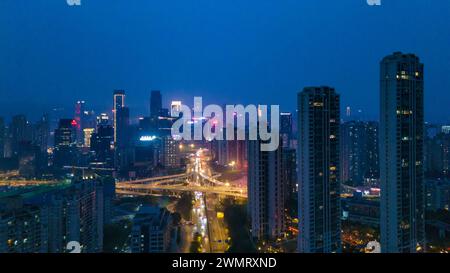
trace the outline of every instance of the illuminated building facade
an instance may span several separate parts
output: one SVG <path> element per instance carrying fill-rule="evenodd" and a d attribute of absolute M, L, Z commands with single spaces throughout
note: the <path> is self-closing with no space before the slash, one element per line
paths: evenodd
<path fill-rule="evenodd" d="M 117 116 L 119 111 L 124 107 L 125 107 L 125 91 L 121 90 L 115 90 L 113 96 L 113 118 L 114 138 L 114 142 L 116 145 L 117 141 L 117 136 L 118 120 Z"/>

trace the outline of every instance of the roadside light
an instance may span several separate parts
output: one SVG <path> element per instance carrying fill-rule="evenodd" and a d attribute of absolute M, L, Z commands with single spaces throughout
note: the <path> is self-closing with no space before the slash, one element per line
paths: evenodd
<path fill-rule="evenodd" d="M 183 145 L 181 143 L 179 146 L 180 151 L 181 150 L 183 149 Z"/>

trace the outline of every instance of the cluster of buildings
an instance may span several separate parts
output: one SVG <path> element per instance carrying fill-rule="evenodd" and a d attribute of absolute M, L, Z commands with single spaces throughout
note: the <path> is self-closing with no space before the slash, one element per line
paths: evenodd
<path fill-rule="evenodd" d="M 368 122 L 356 120 L 345 121 L 340 115 L 340 96 L 333 87 L 308 87 L 298 94 L 298 129 L 296 153 L 292 155 L 296 160 L 285 160 L 285 148 L 272 152 L 260 152 L 257 145 L 248 144 L 248 177 L 249 209 L 252 236 L 259 240 L 280 238 L 286 230 L 285 217 L 286 192 L 285 187 L 293 187 L 285 177 L 286 162 L 297 162 L 296 190 L 298 194 L 298 251 L 303 252 L 342 252 L 341 225 L 342 218 L 380 227 L 382 252 L 416 252 L 425 250 L 425 209 L 448 208 L 448 182 L 442 179 L 427 181 L 424 172 L 446 174 L 448 148 L 446 131 L 444 130 L 431 139 L 425 134 L 423 65 L 415 55 L 398 52 L 384 58 L 380 64 L 380 122 Z M 343 185 L 353 189 L 353 197 L 346 199 L 341 191 Z M 371 195 L 379 198 L 365 199 L 363 194 Z M 287 143 L 282 136 L 283 147 Z"/>
<path fill-rule="evenodd" d="M 142 177 L 150 177 L 175 172 L 183 171 L 182 145 L 171 138 L 171 127 L 174 119 L 170 117 L 169 110 L 162 107 L 162 99 L 160 91 L 152 91 L 150 101 L 150 116 L 139 118 L 137 123 L 130 122 L 130 112 L 125 102 L 125 92 L 117 89 L 113 94 L 113 109 L 112 114 L 103 113 L 97 116 L 91 111 L 87 111 L 85 101 L 76 102 L 73 117 L 51 119 L 46 115 L 36 123 L 29 122 L 24 115 L 14 116 L 8 125 L 0 117 L 0 172 L 19 171 L 11 177 L 6 176 L 6 180 L 15 179 L 62 181 L 56 185 L 13 189 L 6 187 L 0 188 L 0 253 L 9 252 L 71 252 L 67 247 L 67 243 L 74 242 L 80 244 L 82 252 L 99 252 L 103 251 L 104 227 L 111 222 L 115 192 L 115 178 L 132 179 Z M 165 252 L 170 238 L 171 222 L 170 213 L 163 211 L 158 212 L 141 208 L 133 222 L 131 246 L 133 252 Z M 176 101 L 171 104 L 175 112 L 181 106 L 181 102 Z M 136 243 L 135 236 L 140 238 L 140 244 Z M 158 226 L 157 219 L 164 219 Z M 160 230 L 162 238 L 157 234 Z"/>
<path fill-rule="evenodd" d="M 44 115 L 37 123 L 32 123 L 23 115 L 14 116 L 8 126 L 3 118 L 0 118 L 0 171 L 14 170 L 18 169 L 21 177 L 30 178 L 39 178 L 60 177 L 67 173 L 73 166 L 96 169 L 111 173 L 118 177 L 134 178 L 139 177 L 148 177 L 163 172 L 168 172 L 181 168 L 183 164 L 178 143 L 171 138 L 171 127 L 174 120 L 171 116 L 167 108 L 162 108 L 162 97 L 160 91 L 152 91 L 150 101 L 150 116 L 140 117 L 138 123 L 130 123 L 130 111 L 125 102 L 125 92 L 117 89 L 113 94 L 113 110 L 111 114 L 105 113 L 96 116 L 93 111 L 86 110 L 86 101 L 76 101 L 74 115 L 69 118 L 58 118 L 57 113 L 54 119 L 50 119 L 48 115 Z M 172 106 L 175 110 L 181 106 L 181 102 L 173 102 Z"/>
<path fill-rule="evenodd" d="M 37 188 L 28 188 L 15 190 L 0 194 L 0 253 L 59 253 L 73 251 L 67 246 L 71 242 L 75 242 L 80 245 L 80 251 L 87 253 L 101 252 L 103 249 L 104 225 L 110 223 L 112 214 L 112 202 L 115 190 L 114 179 L 96 179 L 68 181 L 57 186 L 41 186 Z"/>
<path fill-rule="evenodd" d="M 292 113 L 280 112 L 280 147 L 275 151 L 260 151 L 262 140 L 215 140 L 201 143 L 209 148 L 216 164 L 247 171 L 248 205 L 251 235 L 257 240 L 273 240 L 285 236 L 287 229 L 287 210 L 292 211 L 289 204 L 294 200 L 298 217 L 298 251 L 303 252 L 342 252 L 342 219 L 380 228 L 382 252 L 417 252 L 425 249 L 425 211 L 449 210 L 450 127 L 425 125 L 423 100 L 424 96 L 423 65 L 416 55 L 396 53 L 384 58 L 380 64 L 380 121 L 366 121 L 351 119 L 348 108 L 346 117 L 341 117 L 340 95 L 334 88 L 325 86 L 307 87 L 297 94 L 298 117 L 295 135 Z M 9 125 L 0 117 L 0 166 L 3 171 L 18 169 L 20 176 L 31 178 L 62 177 L 74 168 L 84 168 L 126 179 L 149 177 L 182 171 L 185 166 L 186 155 L 193 151 L 181 142 L 172 138 L 171 128 L 175 118 L 170 114 L 181 112 L 181 101 L 173 101 L 169 109 L 162 107 L 161 91 L 152 91 L 150 98 L 150 115 L 139 119 L 136 124 L 130 121 L 130 110 L 126 103 L 126 94 L 122 89 L 113 92 L 113 109 L 111 115 L 104 113 L 96 116 L 93 111 L 87 111 L 83 100 L 76 103 L 73 117 L 54 120 L 45 115 L 36 123 L 31 123 L 22 115 L 14 116 Z M 64 252 L 66 242 L 79 241 L 87 253 L 102 250 L 102 226 L 110 219 L 114 186 L 101 180 L 91 178 L 80 182 L 73 181 L 64 186 L 0 197 L 0 252 Z M 131 252 L 166 252 L 170 246 L 171 217 L 167 210 L 143 206 L 135 216 L 131 236 Z M 344 188 L 351 191 L 352 197 L 345 196 Z"/>

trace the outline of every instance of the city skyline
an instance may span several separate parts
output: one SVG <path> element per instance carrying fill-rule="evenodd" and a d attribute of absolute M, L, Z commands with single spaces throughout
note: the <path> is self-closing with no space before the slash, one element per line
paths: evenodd
<path fill-rule="evenodd" d="M 450 80 L 449 74 L 450 1 L 438 0 L 432 4 L 417 0 L 383 1 L 374 6 L 367 1 L 287 0 L 282 2 L 249 0 L 237 5 L 232 1 L 176 0 L 169 4 L 151 1 L 108 0 L 108 7 L 91 0 L 70 2 L 59 0 L 43 6 L 44 0 L 4 0 L 0 5 L 0 168 L 0 253 L 162 253 L 177 255 L 183 253 L 217 253 L 248 268 L 250 260 L 264 261 L 260 254 L 273 254 L 275 263 L 282 260 L 275 253 L 450 253 Z M 240 259 L 225 255 L 237 253 L 256 255 Z M 201 268 L 212 264 L 205 254 Z M 171 265 L 184 263 L 182 256 Z"/>

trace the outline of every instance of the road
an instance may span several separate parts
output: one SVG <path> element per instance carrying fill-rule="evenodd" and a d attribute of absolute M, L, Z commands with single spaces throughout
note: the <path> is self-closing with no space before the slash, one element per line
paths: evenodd
<path fill-rule="evenodd" d="M 206 194 L 206 202 L 208 225 L 210 237 L 211 251 L 213 253 L 223 253 L 229 248 L 228 241 L 228 231 L 225 224 L 223 219 L 219 219 L 217 216 L 217 212 L 216 207 L 220 199 L 218 195 L 214 194 Z"/>
<path fill-rule="evenodd" d="M 219 219 L 217 216 L 217 212 L 216 208 L 220 203 L 220 194 L 206 192 L 204 197 L 206 208 L 205 206 L 208 226 L 208 231 L 210 242 L 210 249 L 212 253 L 223 253 L 229 248 L 228 241 L 228 232 L 223 219 Z M 195 168 L 202 180 L 207 180 L 206 183 L 211 183 L 215 186 L 209 186 L 216 189 L 218 188 L 230 189 L 230 186 L 217 180 L 211 176 L 211 170 L 209 166 L 209 157 L 204 155 L 200 149 L 196 155 L 195 164 Z"/>

